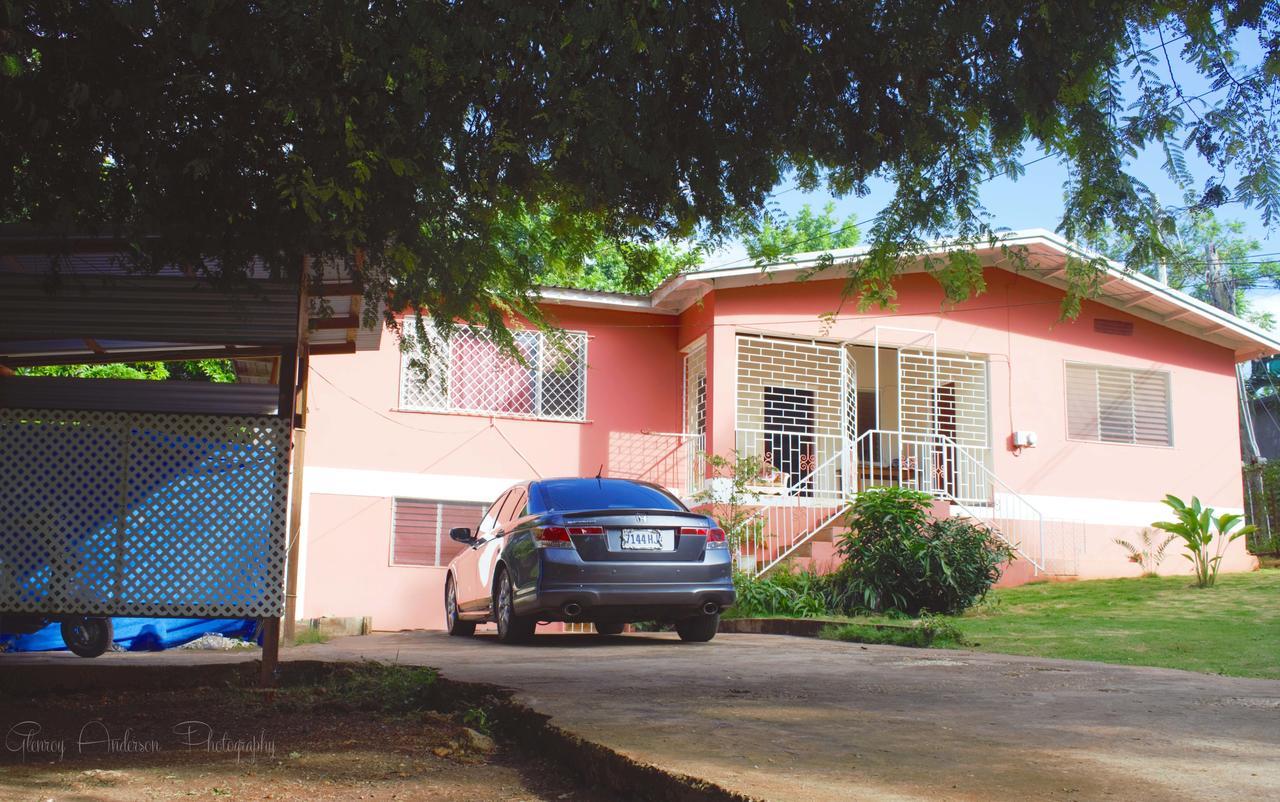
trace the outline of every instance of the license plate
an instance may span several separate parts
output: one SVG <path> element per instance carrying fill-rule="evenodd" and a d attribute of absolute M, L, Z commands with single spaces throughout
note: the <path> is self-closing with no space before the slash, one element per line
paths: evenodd
<path fill-rule="evenodd" d="M 621 533 L 621 548 L 625 550 L 660 550 L 664 547 L 662 533 L 655 529 L 624 529 Z"/>

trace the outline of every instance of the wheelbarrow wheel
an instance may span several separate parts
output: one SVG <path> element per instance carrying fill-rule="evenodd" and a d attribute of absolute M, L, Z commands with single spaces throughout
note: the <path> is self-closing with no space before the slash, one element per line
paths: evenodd
<path fill-rule="evenodd" d="M 110 647 L 113 639 L 113 625 L 110 618 L 100 617 L 79 617 L 64 619 L 60 625 L 61 635 L 69 650 L 80 657 L 91 658 L 101 655 Z"/>

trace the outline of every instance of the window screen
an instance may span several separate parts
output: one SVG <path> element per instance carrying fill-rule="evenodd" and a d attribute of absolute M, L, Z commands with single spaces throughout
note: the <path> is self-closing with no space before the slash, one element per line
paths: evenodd
<path fill-rule="evenodd" d="M 1142 445 L 1171 446 L 1172 438 L 1169 373 L 1160 371 L 1140 371 L 1118 368 L 1068 363 L 1066 367 L 1066 381 L 1068 436 L 1073 439 Z"/>

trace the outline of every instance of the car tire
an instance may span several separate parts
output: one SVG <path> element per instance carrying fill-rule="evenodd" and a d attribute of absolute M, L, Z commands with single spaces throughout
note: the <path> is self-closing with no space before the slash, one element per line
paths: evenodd
<path fill-rule="evenodd" d="M 459 616 L 459 611 L 456 599 L 456 590 L 453 577 L 449 576 L 446 581 L 445 596 L 445 612 L 448 635 L 463 637 L 474 635 L 476 628 L 476 622 L 462 620 Z"/>
<path fill-rule="evenodd" d="M 494 616 L 497 626 L 499 642 L 510 644 L 527 642 L 533 635 L 536 624 L 536 619 L 517 616 L 514 610 L 514 596 L 512 584 L 507 571 L 504 569 L 499 571 L 495 585 L 494 608 Z"/>
<path fill-rule="evenodd" d="M 609 622 L 598 622 L 594 624 L 597 635 L 611 636 L 620 635 L 623 631 L 625 625 L 621 623 Z"/>
<path fill-rule="evenodd" d="M 712 615 L 701 615 L 676 622 L 676 629 L 682 641 L 693 642 L 707 642 L 713 639 L 717 632 L 720 618 L 719 614 Z"/>
<path fill-rule="evenodd" d="M 61 635 L 68 649 L 80 657 L 91 658 L 101 655 L 110 647 L 113 640 L 113 624 L 110 618 L 100 617 L 80 617 L 63 620 L 60 624 Z"/>

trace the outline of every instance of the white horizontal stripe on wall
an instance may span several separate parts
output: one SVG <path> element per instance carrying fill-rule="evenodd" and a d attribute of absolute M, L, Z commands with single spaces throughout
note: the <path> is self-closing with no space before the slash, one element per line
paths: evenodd
<path fill-rule="evenodd" d="M 1102 525 L 1129 526 L 1150 526 L 1153 522 L 1173 520 L 1173 511 L 1160 501 L 1138 501 L 1096 498 L 1034 495 L 1024 495 L 1023 499 L 1042 514 L 1046 521 L 1063 521 Z M 997 504 L 1005 517 L 1010 517 L 1007 511 L 1024 509 L 1023 505 L 1013 503 L 1010 496 L 997 493 Z M 1220 507 L 1208 502 L 1203 502 L 1215 509 L 1215 515 L 1230 513 L 1242 514 L 1244 509 L 1235 507 Z M 979 518 L 985 517 L 981 507 L 973 506 L 968 509 Z M 953 508 L 954 514 L 963 515 L 969 514 L 965 509 Z"/>
<path fill-rule="evenodd" d="M 307 467 L 304 473 L 304 494 L 348 495 L 353 496 L 422 498 L 462 502 L 491 503 L 505 490 L 520 480 L 515 478 L 496 478 L 320 467 Z"/>

